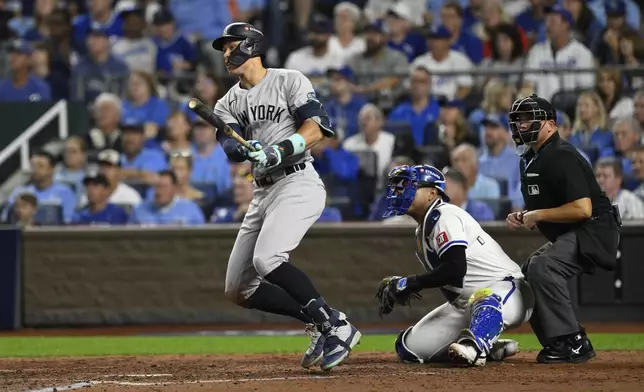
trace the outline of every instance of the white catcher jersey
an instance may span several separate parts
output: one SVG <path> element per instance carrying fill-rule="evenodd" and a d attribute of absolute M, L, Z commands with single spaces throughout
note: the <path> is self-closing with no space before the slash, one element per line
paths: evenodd
<path fill-rule="evenodd" d="M 429 209 L 422 224 L 417 227 L 416 232 L 417 246 L 416 253 L 419 260 L 428 272 L 433 269 L 441 262 L 439 258 L 446 250 L 455 245 L 466 246 L 467 271 L 461 288 L 455 285 L 441 286 L 441 291 L 451 303 L 458 298 L 466 301 L 473 292 L 480 288 L 487 287 L 493 282 L 502 280 L 507 277 L 524 278 L 520 267 L 506 254 L 495 240 L 483 230 L 477 221 L 466 211 L 454 205 L 437 200 Z"/>
<path fill-rule="evenodd" d="M 297 132 L 298 125 L 294 116 L 296 110 L 305 104 L 313 100 L 319 102 L 310 80 L 300 72 L 295 70 L 269 68 L 261 81 L 250 89 L 243 89 L 238 82 L 219 100 L 215 106 L 214 112 L 227 124 L 237 124 L 242 132 L 241 136 L 246 140 L 257 140 L 265 148 L 280 142 Z M 301 154 L 289 156 L 277 167 L 262 170 L 254 168 L 254 176 L 259 177 L 282 166 L 289 166 L 313 160 L 308 150 Z"/>

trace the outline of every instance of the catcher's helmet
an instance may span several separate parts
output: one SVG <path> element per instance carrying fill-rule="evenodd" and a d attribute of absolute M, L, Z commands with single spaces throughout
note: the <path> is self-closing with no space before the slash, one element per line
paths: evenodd
<path fill-rule="evenodd" d="M 232 23 L 225 27 L 222 36 L 218 38 L 212 43 L 212 47 L 216 50 L 223 51 L 223 47 L 226 42 L 235 41 L 241 41 L 237 47 L 232 51 L 227 61 L 233 65 L 238 66 L 242 64 L 250 58 L 260 56 L 263 52 L 263 41 L 264 36 L 262 32 L 251 24 L 240 22 Z"/>
<path fill-rule="evenodd" d="M 410 166 L 405 165 L 395 167 L 389 172 L 387 194 L 386 198 L 387 202 L 387 209 L 383 217 L 386 217 L 406 214 L 414 199 L 418 188 L 427 187 L 432 187 L 438 190 L 443 200 L 449 202 L 449 198 L 445 192 L 445 178 L 442 172 L 436 168 L 429 165 L 420 165 Z"/>
<path fill-rule="evenodd" d="M 550 102 L 533 94 L 532 96 L 518 99 L 514 102 L 509 113 L 510 125 L 513 139 L 517 146 L 529 145 L 537 141 L 538 134 L 542 127 L 541 121 L 552 120 L 556 122 L 556 110 Z"/>

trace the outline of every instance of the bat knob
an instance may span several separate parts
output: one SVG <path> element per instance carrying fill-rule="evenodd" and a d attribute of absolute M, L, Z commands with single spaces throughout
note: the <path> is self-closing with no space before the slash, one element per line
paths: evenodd
<path fill-rule="evenodd" d="M 188 107 L 191 109 L 193 109 L 197 107 L 199 100 L 195 98 L 192 98 L 188 103 Z"/>

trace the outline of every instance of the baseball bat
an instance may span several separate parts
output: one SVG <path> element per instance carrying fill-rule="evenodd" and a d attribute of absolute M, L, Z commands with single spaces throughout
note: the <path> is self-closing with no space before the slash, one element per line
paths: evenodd
<path fill-rule="evenodd" d="M 229 126 L 207 106 L 197 98 L 192 98 L 188 103 L 188 107 L 201 118 L 218 130 L 223 132 L 241 144 L 250 151 L 256 151 L 254 147 L 252 146 L 242 137 Z"/>

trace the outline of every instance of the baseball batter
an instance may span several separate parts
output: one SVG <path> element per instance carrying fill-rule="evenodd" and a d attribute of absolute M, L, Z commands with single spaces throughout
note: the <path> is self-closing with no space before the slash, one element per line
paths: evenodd
<path fill-rule="evenodd" d="M 232 23 L 225 28 L 222 36 L 213 42 L 214 49 L 224 52 L 224 62 L 229 72 L 241 79 L 215 105 L 215 113 L 226 123 L 246 139 L 257 151 L 251 152 L 236 141 L 219 131 L 217 136 L 230 160 L 239 162 L 252 161 L 255 186 L 252 201 L 243 221 L 228 262 L 224 294 L 233 302 L 243 307 L 293 317 L 307 323 L 306 330 L 311 340 L 301 363 L 305 368 L 318 364 L 324 370 L 328 370 L 342 362 L 361 338 L 360 332 L 346 320 L 346 315 L 329 307 L 306 274 L 289 262 L 289 253 L 298 246 L 304 235 L 321 214 L 325 206 L 326 194 L 325 187 L 312 165 L 309 149 L 324 138 L 334 136 L 327 113 L 319 101 L 309 80 L 299 71 L 264 68 L 259 57 L 262 52 L 263 34 L 252 25 L 245 23 Z"/>
<path fill-rule="evenodd" d="M 445 177 L 438 169 L 427 165 L 395 167 L 389 174 L 387 216 L 408 214 L 418 222 L 416 255 L 427 272 L 419 275 L 386 277 L 382 282 L 378 295 L 381 314 L 390 313 L 396 303 L 406 306 L 424 288 L 439 288 L 448 302 L 433 310 L 415 325 L 401 332 L 395 343 L 395 351 L 404 362 L 444 362 L 450 360 L 466 365 L 483 366 L 487 360 L 500 360 L 517 352 L 518 346 L 516 341 L 498 339 L 503 331 L 520 325 L 528 320 L 532 312 L 534 299 L 519 266 L 508 257 L 495 240 L 485 232 L 474 218 L 461 208 L 451 204 L 445 192 Z"/>

